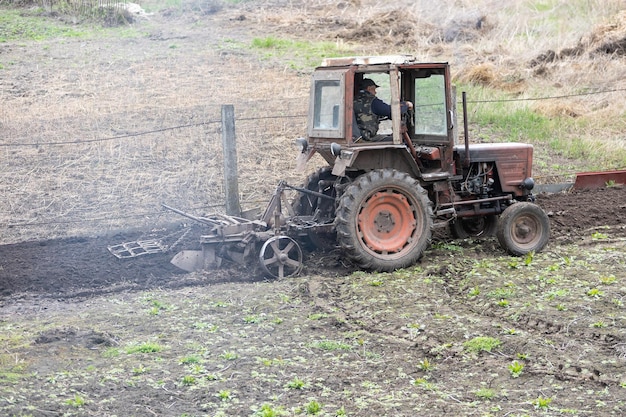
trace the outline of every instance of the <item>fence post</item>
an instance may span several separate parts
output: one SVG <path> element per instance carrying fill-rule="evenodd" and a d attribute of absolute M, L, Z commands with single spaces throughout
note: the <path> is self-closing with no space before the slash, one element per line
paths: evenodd
<path fill-rule="evenodd" d="M 237 156 L 236 147 L 234 105 L 223 105 L 221 109 L 222 135 L 224 170 L 226 213 L 232 216 L 241 216 L 241 208 L 239 200 Z"/>

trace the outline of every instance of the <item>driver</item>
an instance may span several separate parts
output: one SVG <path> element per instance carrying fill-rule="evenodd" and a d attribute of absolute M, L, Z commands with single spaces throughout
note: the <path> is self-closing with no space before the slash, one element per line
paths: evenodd
<path fill-rule="evenodd" d="M 364 78 L 360 85 L 360 87 L 354 101 L 354 112 L 356 117 L 356 121 L 361 133 L 361 137 L 367 141 L 378 141 L 387 140 L 389 136 L 377 136 L 379 125 L 379 121 L 384 118 L 391 118 L 391 106 L 380 99 L 376 97 L 376 89 L 379 87 L 372 79 Z M 401 104 L 401 112 L 404 113 L 413 108 L 413 104 L 409 101 L 403 101 Z"/>

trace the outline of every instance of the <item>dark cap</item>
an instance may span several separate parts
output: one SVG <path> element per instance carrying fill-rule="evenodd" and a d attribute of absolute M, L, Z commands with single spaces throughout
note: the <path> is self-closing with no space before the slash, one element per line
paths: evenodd
<path fill-rule="evenodd" d="M 364 89 L 365 89 L 370 86 L 373 86 L 377 88 L 379 87 L 373 80 L 365 77 L 361 83 L 361 88 Z"/>

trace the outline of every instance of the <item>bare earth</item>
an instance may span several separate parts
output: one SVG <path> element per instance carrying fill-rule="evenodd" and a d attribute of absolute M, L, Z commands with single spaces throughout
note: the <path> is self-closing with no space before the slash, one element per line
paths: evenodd
<path fill-rule="evenodd" d="M 153 210 L 163 201 L 183 207 L 211 206 L 221 199 L 218 156 L 202 138 L 217 134 L 209 124 L 188 133 L 164 132 L 147 144 L 104 143 L 79 156 L 69 148 L 2 148 L 4 211 L 1 221 L 0 270 L 0 415 L 13 416 L 466 416 L 623 416 L 626 412 L 626 186 L 538 196 L 537 202 L 551 216 L 552 236 L 546 251 L 524 259 L 507 256 L 493 239 L 453 241 L 445 234 L 438 236 L 419 264 L 405 270 L 380 275 L 357 271 L 334 250 L 306 254 L 305 269 L 299 278 L 267 281 L 254 266 L 184 274 L 168 263 L 172 252 L 122 261 L 107 252 L 107 245 L 178 232 L 181 225 L 152 230 L 153 216 L 121 217 Z M 287 116 L 305 114 L 308 76 L 281 68 L 276 61 L 258 61 L 246 48 L 222 46 L 230 40 L 245 42 L 260 32 L 244 2 L 242 9 L 227 9 L 198 19 L 155 17 L 140 38 L 73 41 L 43 46 L 36 43 L 0 45 L 0 52 L 16 64 L 0 76 L 3 100 L 18 108 L 42 108 L 20 121 L 2 119 L 3 143 L 87 137 L 97 128 L 97 138 L 219 118 L 219 104 L 232 97 L 243 118 L 280 112 Z M 291 172 L 293 138 L 304 130 L 304 117 L 258 125 L 238 123 L 238 141 L 249 151 L 240 156 L 255 163 L 242 167 L 242 195 L 265 202 L 280 176 L 295 184 L 302 179 Z M 259 71 L 276 82 L 265 88 L 280 97 L 279 103 L 244 101 L 257 84 L 250 82 Z M 71 229 L 60 223 L 49 229 L 46 208 L 73 221 L 119 215 L 119 220 L 93 223 Z M 110 69 L 127 73 L 126 81 L 106 82 Z M 191 249 L 200 230 L 195 229 L 180 246 Z M 48 119 L 45 108 L 61 103 Z M 230 79 L 239 68 L 244 74 Z"/>

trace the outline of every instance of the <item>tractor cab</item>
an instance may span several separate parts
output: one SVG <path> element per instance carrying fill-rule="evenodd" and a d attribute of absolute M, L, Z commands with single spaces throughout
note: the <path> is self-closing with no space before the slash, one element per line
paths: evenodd
<path fill-rule="evenodd" d="M 441 180 L 455 174 L 453 155 L 455 142 L 455 118 L 448 63 L 418 63 L 411 56 L 395 55 L 393 56 L 337 58 L 325 59 L 320 67 L 316 68 L 312 78 L 307 135 L 307 139 L 299 139 L 302 146 L 301 162 L 305 162 L 317 151 L 333 168 L 333 175 L 344 176 L 346 171 L 367 171 L 382 166 L 394 168 L 426 181 Z M 376 96 L 391 107 L 391 118 L 380 118 L 376 138 L 371 140 L 359 130 L 354 102 L 365 78 L 373 81 L 377 84 Z M 413 102 L 413 109 L 402 113 L 404 101 Z"/>

